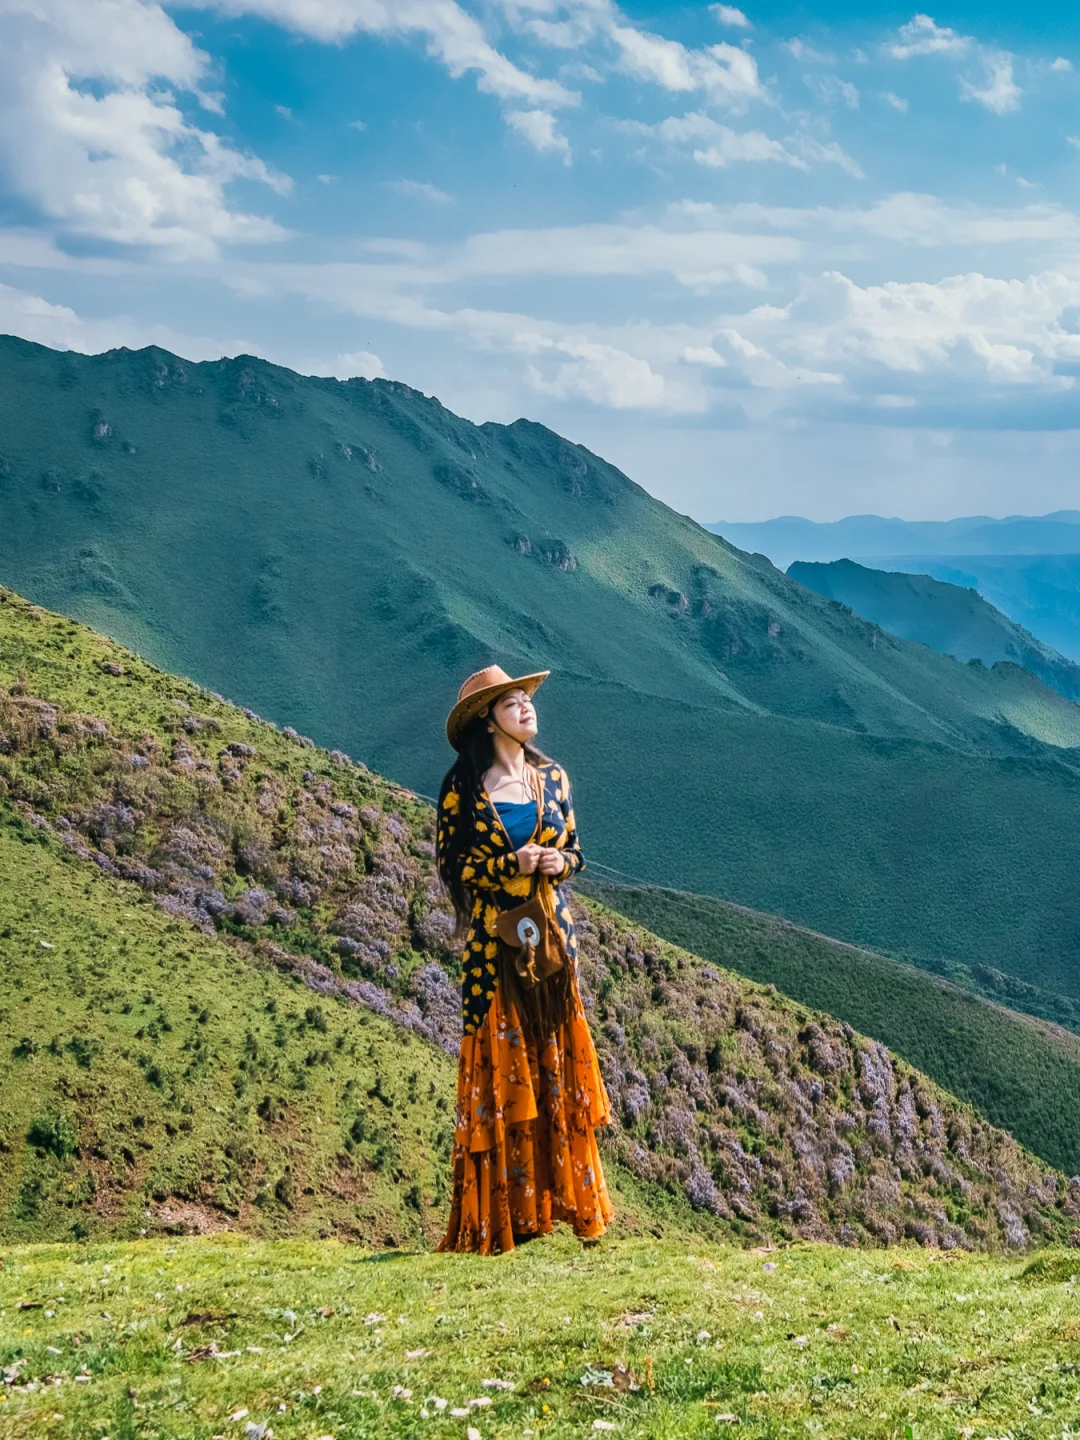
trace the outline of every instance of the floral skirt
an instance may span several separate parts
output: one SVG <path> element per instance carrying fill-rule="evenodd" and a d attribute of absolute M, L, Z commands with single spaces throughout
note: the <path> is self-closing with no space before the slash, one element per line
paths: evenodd
<path fill-rule="evenodd" d="M 478 1032 L 462 1039 L 458 1072 L 456 1132 L 453 1159 L 453 1195 L 448 1228 L 438 1250 L 493 1254 L 511 1250 L 519 1241 L 551 1232 L 554 1221 L 565 1221 L 582 1239 L 600 1236 L 613 1216 L 593 1128 L 610 1121 L 610 1106 L 575 979 L 572 983 L 573 999 L 570 1016 L 540 1047 L 525 1038 L 514 1005 L 504 1001 L 500 984 Z"/>

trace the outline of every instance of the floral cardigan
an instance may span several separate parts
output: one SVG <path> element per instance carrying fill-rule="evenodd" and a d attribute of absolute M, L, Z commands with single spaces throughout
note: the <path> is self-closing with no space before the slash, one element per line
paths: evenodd
<path fill-rule="evenodd" d="M 462 1016 L 465 1035 L 474 1034 L 482 1023 L 495 993 L 497 944 L 496 925 L 499 912 L 524 902 L 530 892 L 533 876 L 522 874 L 510 839 L 487 792 L 483 790 L 475 804 L 475 841 L 461 868 L 461 881 L 473 895 L 472 916 L 462 955 Z M 561 850 L 565 867 L 555 884 L 556 915 L 571 963 L 576 963 L 577 937 L 562 882 L 585 867 L 585 862 L 576 832 L 571 786 L 565 770 L 553 761 L 536 765 L 543 783 L 543 820 L 537 843 Z M 452 834 L 459 820 L 462 795 L 453 787 L 444 794 L 439 814 L 439 849 Z"/>

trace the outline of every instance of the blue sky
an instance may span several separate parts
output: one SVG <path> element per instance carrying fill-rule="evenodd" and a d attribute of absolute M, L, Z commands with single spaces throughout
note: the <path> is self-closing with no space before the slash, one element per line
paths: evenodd
<path fill-rule="evenodd" d="M 1030 15 L 999 3 L 919 9 L 832 4 L 735 6 L 571 0 L 0 0 L 0 329 L 83 351 L 157 342 L 194 359 L 250 351 L 310 373 L 386 375 L 414 385 L 475 420 L 534 417 L 601 452 L 675 508 L 707 521 L 876 511 L 910 518 L 1045 511 L 1080 504 L 1080 192 L 1080 20 L 1053 4 Z"/>

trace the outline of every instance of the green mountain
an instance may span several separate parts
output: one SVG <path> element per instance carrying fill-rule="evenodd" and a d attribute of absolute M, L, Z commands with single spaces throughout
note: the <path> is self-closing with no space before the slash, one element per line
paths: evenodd
<path fill-rule="evenodd" d="M 825 597 L 848 606 L 859 615 L 902 639 L 919 642 L 966 662 L 976 661 L 991 665 L 1004 660 L 1024 667 L 1053 689 L 1074 701 L 1080 701 L 1080 667 L 1043 643 L 981 597 L 976 589 L 950 584 L 928 576 L 867 568 L 846 559 L 828 563 L 796 562 L 788 567 L 788 575 Z"/>
<path fill-rule="evenodd" d="M 941 581 L 977 590 L 990 604 L 1072 661 L 1080 663 L 1080 511 L 1072 510 L 1039 517 L 968 517 L 946 522 L 911 522 L 874 516 L 851 516 L 836 522 L 816 523 L 797 516 L 746 524 L 716 523 L 705 528 L 748 550 L 763 552 L 778 567 L 788 569 L 794 561 L 827 563 L 847 558 L 872 569 L 929 575 Z"/>
<path fill-rule="evenodd" d="M 82 357 L 7 339 L 0 344 L 0 577 L 34 600 L 80 617 L 166 665 L 433 794 L 448 759 L 441 723 L 463 675 L 496 657 L 507 666 L 554 669 L 542 692 L 543 740 L 572 770 L 584 832 L 594 857 L 651 880 L 723 896 L 854 941 L 925 961 L 988 964 L 1069 995 L 1079 994 L 1077 901 L 1080 710 L 1012 664 L 979 670 L 894 638 L 674 513 L 605 462 L 536 424 L 472 426 L 403 384 L 306 378 L 248 357 L 193 366 L 157 349 Z"/>
<path fill-rule="evenodd" d="M 991 554 L 973 555 L 885 558 L 864 562 L 882 568 L 917 570 L 944 582 L 977 590 L 988 602 L 1074 662 L 1080 663 L 1080 554 L 1013 555 Z"/>
<path fill-rule="evenodd" d="M 357 1235 L 387 1243 L 431 1239 L 444 1210 L 459 1015 L 449 913 L 433 873 L 431 807 L 357 763 L 239 710 L 72 622 L 0 590 L 0 936 L 5 966 L 0 1084 L 0 1235 L 36 1239 L 178 1227 Z M 578 902 L 582 976 L 616 1120 L 603 1141 L 631 1228 L 680 1227 L 750 1239 L 803 1237 L 875 1244 L 909 1238 L 950 1248 L 1004 1248 L 1070 1235 L 1080 1219 L 1077 1187 L 874 1040 L 660 939 L 594 901 Z M 1076 1054 L 1053 1051 L 1038 1028 L 1005 1023 L 998 1036 L 1047 1053 L 1041 1100 L 1076 1115 Z M 1040 1140 L 1071 1160 L 1076 1141 L 1059 1125 Z M 1030 1080 L 1018 1062 L 1013 1095 Z"/>

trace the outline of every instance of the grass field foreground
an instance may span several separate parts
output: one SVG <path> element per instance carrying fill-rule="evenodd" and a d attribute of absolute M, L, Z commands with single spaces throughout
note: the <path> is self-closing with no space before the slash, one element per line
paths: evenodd
<path fill-rule="evenodd" d="M 823 1246 L 752 1251 L 610 1239 L 590 1251 L 559 1234 L 499 1259 L 376 1252 L 332 1242 L 261 1242 L 229 1237 L 89 1246 L 40 1246 L 0 1250 L 0 1437 L 43 1436 L 55 1440 L 149 1440 L 153 1437 L 332 1440 L 414 1436 L 559 1437 L 603 1433 L 652 1439 L 701 1435 L 893 1437 L 1064 1437 L 1080 1432 L 1080 1259 L 1072 1252 L 1046 1252 L 1028 1263 L 914 1250 L 859 1253 Z"/>

